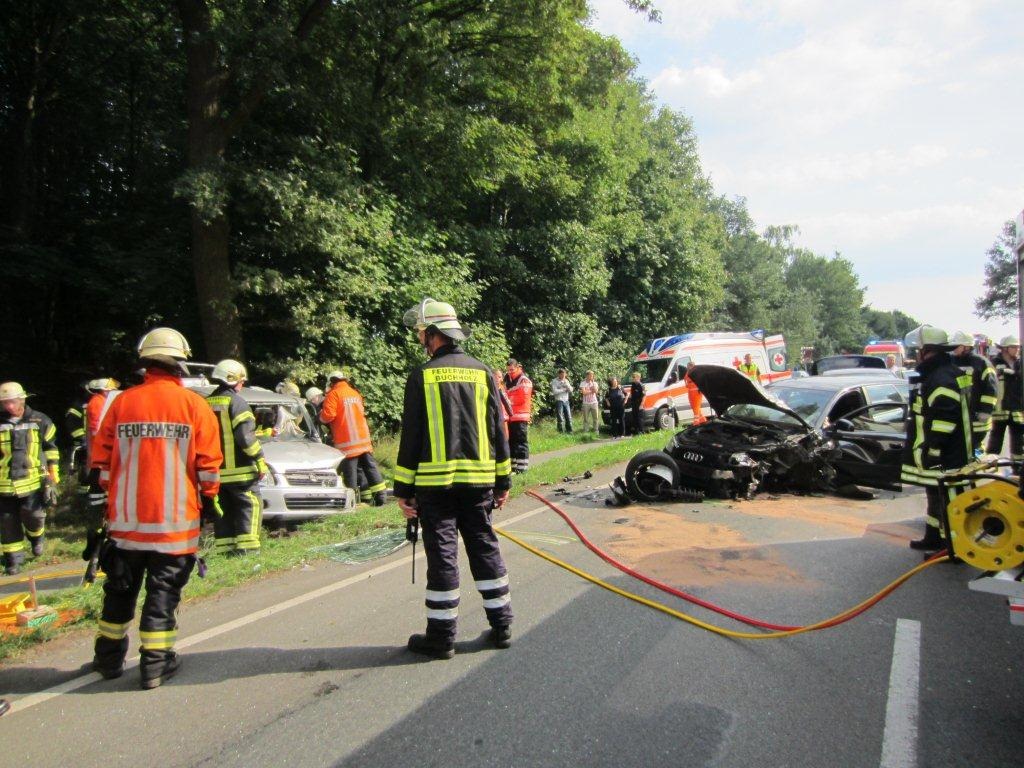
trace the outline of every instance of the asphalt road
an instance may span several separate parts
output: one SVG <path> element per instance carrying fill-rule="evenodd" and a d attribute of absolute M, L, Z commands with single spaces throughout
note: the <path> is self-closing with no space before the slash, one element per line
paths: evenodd
<path fill-rule="evenodd" d="M 135 763 L 171 766 L 563 766 L 1004 766 L 1019 763 L 1024 737 L 1020 712 L 1022 630 L 1011 626 L 1002 598 L 968 592 L 969 567 L 942 564 L 928 569 L 864 615 L 837 628 L 781 639 L 754 641 L 723 638 L 603 590 L 505 541 L 516 617 L 514 646 L 505 652 L 488 648 L 480 599 L 465 576 L 457 656 L 451 661 L 424 661 L 403 649 L 408 633 L 423 630 L 423 583 L 409 584 L 409 550 L 366 566 L 324 565 L 271 578 L 221 597 L 185 606 L 180 615 L 184 665 L 175 679 L 156 691 L 139 691 L 137 668 L 109 683 L 84 674 L 92 642 L 84 633 L 63 638 L 0 672 L 0 690 L 15 706 L 0 722 L 0 738 L 14 765 L 53 766 Z M 751 503 L 606 508 L 601 491 L 568 498 L 546 489 L 594 539 L 657 577 L 738 611 L 780 623 L 802 624 L 826 618 L 858 602 L 920 561 L 905 545 L 919 531 L 923 498 L 917 494 L 857 503 L 818 498 L 767 500 Z M 568 538 L 569 529 L 555 516 L 524 496 L 497 521 L 540 548 L 615 584 L 718 625 L 742 630 L 741 625 L 663 594 L 619 573 Z M 613 475 L 607 471 L 589 481 L 595 486 Z"/>

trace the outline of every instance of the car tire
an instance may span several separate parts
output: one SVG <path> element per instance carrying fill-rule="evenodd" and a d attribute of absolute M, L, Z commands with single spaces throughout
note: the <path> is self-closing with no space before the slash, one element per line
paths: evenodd
<path fill-rule="evenodd" d="M 654 425 L 656 430 L 674 429 L 677 425 L 675 414 L 674 410 L 670 411 L 667 407 L 663 406 L 657 410 L 655 414 Z"/>
<path fill-rule="evenodd" d="M 628 462 L 625 473 L 626 486 L 630 494 L 638 501 L 655 501 L 672 497 L 673 490 L 679 486 L 680 480 L 679 468 L 675 460 L 663 451 L 645 451 L 636 455 Z"/>

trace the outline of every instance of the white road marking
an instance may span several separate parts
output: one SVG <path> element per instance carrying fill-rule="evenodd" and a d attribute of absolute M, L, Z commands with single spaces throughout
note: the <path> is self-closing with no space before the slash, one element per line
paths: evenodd
<path fill-rule="evenodd" d="M 881 768 L 916 768 L 917 760 L 921 627 L 918 621 L 898 619 L 896 626 L 880 764 Z"/>
<path fill-rule="evenodd" d="M 298 596 L 179 640 L 175 646 L 176 650 L 182 650 L 319 598 L 403 566 L 408 567 L 412 555 L 382 565 L 357 575 Z M 12 698 L 10 716 L 59 696 L 79 689 L 104 679 L 97 672 L 90 672 L 47 689 L 21 698 Z M 502 522 L 502 527 L 516 523 L 548 509 L 542 505 Z M 126 660 L 125 669 L 130 670 L 138 665 L 139 659 L 137 655 Z M 418 560 L 423 557 L 422 548 L 417 556 Z M 586 495 L 582 493 L 573 497 Z"/>

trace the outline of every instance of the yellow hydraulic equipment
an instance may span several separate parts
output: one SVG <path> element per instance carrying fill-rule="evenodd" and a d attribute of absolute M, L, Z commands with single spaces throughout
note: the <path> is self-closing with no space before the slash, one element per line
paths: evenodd
<path fill-rule="evenodd" d="M 970 565 L 985 571 L 1002 571 L 1024 565 L 1024 500 L 1019 499 L 1017 486 L 1001 481 L 991 481 L 976 488 L 966 490 L 949 503 L 947 512 L 954 554 Z"/>

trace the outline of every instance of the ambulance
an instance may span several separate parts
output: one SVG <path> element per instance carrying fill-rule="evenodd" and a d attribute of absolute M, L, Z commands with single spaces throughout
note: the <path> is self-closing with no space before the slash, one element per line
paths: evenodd
<path fill-rule="evenodd" d="M 748 353 L 759 369 L 761 384 L 792 376 L 788 364 L 784 337 L 780 334 L 768 336 L 762 330 L 746 333 L 717 332 L 691 333 L 653 339 L 632 361 L 629 371 L 620 383 L 627 389 L 634 372 L 640 372 L 645 391 L 643 406 L 643 424 L 658 429 L 670 429 L 679 424 L 693 421 L 694 415 L 689 404 L 686 385 L 684 381 L 687 365 L 691 360 L 697 364 L 715 364 L 738 368 Z M 705 399 L 702 411 L 708 416 L 712 413 Z M 607 423 L 607 410 L 604 415 Z"/>
<path fill-rule="evenodd" d="M 896 365 L 897 369 L 901 369 L 905 366 L 907 354 L 902 342 L 898 340 L 884 340 L 870 339 L 864 350 L 864 354 L 879 358 L 885 360 L 889 355 L 893 355 L 896 361 Z"/>

